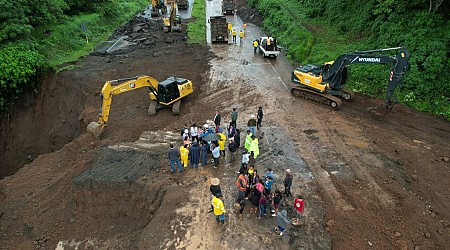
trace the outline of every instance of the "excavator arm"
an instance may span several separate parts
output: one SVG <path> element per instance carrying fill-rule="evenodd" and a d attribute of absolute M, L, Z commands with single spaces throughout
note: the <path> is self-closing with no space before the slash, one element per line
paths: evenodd
<path fill-rule="evenodd" d="M 137 77 L 127 78 L 122 79 L 107 81 L 104 85 L 101 91 L 101 111 L 98 122 L 91 122 L 88 126 L 88 131 L 92 133 L 97 137 L 99 137 L 103 131 L 107 124 L 109 117 L 110 110 L 113 96 L 116 95 L 144 87 L 148 87 L 150 92 L 149 91 L 149 96 L 151 100 L 157 100 L 158 82 L 155 78 L 147 76 L 141 76 Z M 111 84 L 120 82 L 124 82 L 120 84 L 115 86 Z"/>
<path fill-rule="evenodd" d="M 392 109 L 392 105 L 398 101 L 393 99 L 394 92 L 397 87 L 402 84 L 405 74 L 408 68 L 410 55 L 406 49 L 401 47 L 363 51 L 358 51 L 340 56 L 330 65 L 325 65 L 322 78 L 323 82 L 328 83 L 331 89 L 342 89 L 346 82 L 347 76 L 346 66 L 353 64 L 384 64 L 393 63 L 393 67 L 391 68 L 389 80 L 386 93 L 386 104 L 388 109 Z M 390 56 L 377 54 L 373 54 L 392 50 L 396 50 L 398 51 L 396 55 Z"/>

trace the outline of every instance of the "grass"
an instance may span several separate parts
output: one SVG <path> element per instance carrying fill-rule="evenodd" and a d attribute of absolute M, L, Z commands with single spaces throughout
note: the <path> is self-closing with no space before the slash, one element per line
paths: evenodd
<path fill-rule="evenodd" d="M 69 17 L 61 23 L 48 26 L 37 29 L 36 34 L 42 34 L 44 29 L 49 29 L 53 32 L 48 36 L 38 35 L 37 39 L 39 40 L 38 50 L 46 57 L 48 62 L 51 67 L 55 67 L 62 64 L 75 61 L 91 52 L 99 42 L 106 40 L 118 26 L 129 19 L 144 8 L 148 2 L 143 0 L 135 1 L 117 1 L 115 11 L 108 16 L 103 16 L 99 13 L 83 14 L 76 16 Z M 85 26 L 85 31 L 82 30 Z"/>
<path fill-rule="evenodd" d="M 206 15 L 205 0 L 195 0 L 193 6 L 192 13 L 192 17 L 196 20 L 188 24 L 187 33 L 188 38 L 187 40 L 188 44 L 205 44 L 206 42 Z"/>

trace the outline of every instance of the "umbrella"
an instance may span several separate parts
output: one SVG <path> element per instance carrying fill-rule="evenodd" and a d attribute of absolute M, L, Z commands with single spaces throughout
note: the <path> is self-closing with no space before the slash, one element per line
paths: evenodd
<path fill-rule="evenodd" d="M 205 135 L 201 138 L 205 141 L 216 141 L 220 139 L 220 136 L 217 134 L 213 133 L 209 133 Z"/>

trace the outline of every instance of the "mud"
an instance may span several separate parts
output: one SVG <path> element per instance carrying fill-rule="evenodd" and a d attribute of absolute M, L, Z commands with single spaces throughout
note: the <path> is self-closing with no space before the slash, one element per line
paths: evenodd
<path fill-rule="evenodd" d="M 343 104 L 338 112 L 289 96 L 291 67 L 282 56 L 270 60 L 253 53 L 251 41 L 265 33 L 258 29 L 260 17 L 238 0 L 238 16 L 226 16 L 237 28 L 245 22 L 250 23 L 242 43 L 226 45 L 190 46 L 183 41 L 186 32 L 163 34 L 161 19 L 148 20 L 138 17 L 116 31 L 110 39 L 116 41 L 121 37 L 125 42 L 107 52 L 101 49 L 74 64 L 76 68 L 46 77 L 39 93 L 25 97 L 9 119 L 2 120 L 1 173 L 5 177 L 0 182 L 0 249 L 85 249 L 90 248 L 113 249 L 203 249 L 221 248 L 226 249 L 366 249 L 445 249 L 449 242 L 449 190 L 450 125 L 448 121 L 398 105 L 385 117 L 367 111 L 371 107 L 381 104 L 383 100 L 372 99 L 358 94 L 353 102 Z M 236 194 L 235 180 L 241 154 L 231 163 L 228 151 L 219 168 L 184 169 L 183 173 L 171 174 L 166 152 L 170 142 L 180 147 L 179 129 L 186 123 L 210 123 L 216 109 L 221 111 L 223 123 L 227 122 L 233 106 L 239 109 L 238 127 L 245 131 L 248 118 L 257 111 L 258 106 L 262 106 L 265 113 L 262 129 L 256 132 L 260 139 L 260 155 L 255 165 L 262 176 L 269 167 L 275 171 L 275 188 L 283 190 L 284 171 L 289 168 L 294 173 L 293 194 L 302 194 L 307 202 L 300 226 L 289 226 L 282 238 L 274 233 L 275 219 L 268 214 L 259 220 L 246 209 L 242 220 L 232 211 Z M 148 97 L 143 89 L 114 97 L 109 123 L 100 141 L 85 132 L 86 125 L 97 118 L 100 91 L 104 81 L 137 75 L 150 75 L 159 80 L 175 75 L 189 79 L 194 83 L 194 93 L 182 101 L 181 115 L 175 118 L 169 109 L 158 110 L 156 117 L 147 117 Z M 208 213 L 210 201 L 209 184 L 212 177 L 220 178 L 227 212 L 226 226 L 217 225 L 213 215 Z M 283 199 L 282 208 L 287 210 L 289 219 L 293 216 L 293 198 Z M 207 1 L 207 13 L 216 13 L 220 5 L 218 0 Z"/>

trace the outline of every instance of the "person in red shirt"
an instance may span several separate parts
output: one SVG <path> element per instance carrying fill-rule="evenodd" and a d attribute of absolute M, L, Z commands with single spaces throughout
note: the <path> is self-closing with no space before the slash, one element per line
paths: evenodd
<path fill-rule="evenodd" d="M 294 199 L 294 207 L 296 211 L 296 215 L 297 215 L 295 219 L 294 220 L 293 224 L 298 225 L 300 222 L 300 218 L 302 217 L 304 206 L 304 201 L 302 196 L 300 195 L 298 195 L 298 197 Z"/>

